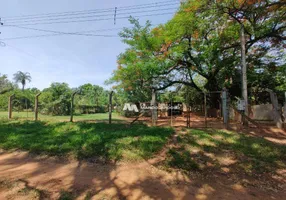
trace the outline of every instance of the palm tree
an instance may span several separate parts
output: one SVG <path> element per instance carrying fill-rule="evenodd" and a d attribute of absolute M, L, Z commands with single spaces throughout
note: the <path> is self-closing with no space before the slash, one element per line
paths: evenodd
<path fill-rule="evenodd" d="M 14 81 L 17 83 L 21 83 L 22 85 L 22 91 L 24 91 L 26 83 L 28 82 L 26 81 L 31 82 L 31 78 L 32 80 L 30 73 L 26 72 L 25 73 L 20 71 L 18 71 L 18 72 L 14 74 Z"/>

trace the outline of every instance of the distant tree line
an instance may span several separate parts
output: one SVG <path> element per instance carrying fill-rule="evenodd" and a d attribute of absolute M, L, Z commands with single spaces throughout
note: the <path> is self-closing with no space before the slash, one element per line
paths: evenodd
<path fill-rule="evenodd" d="M 29 73 L 17 72 L 13 78 L 14 82 L 9 80 L 6 75 L 0 75 L 0 110 L 8 110 L 8 100 L 9 96 L 15 94 L 15 97 L 13 101 L 13 109 L 16 111 L 33 111 L 34 107 L 34 99 L 36 94 L 41 93 L 39 100 L 39 109 L 40 113 L 50 115 L 69 115 L 71 111 L 71 99 L 72 93 L 77 92 L 75 99 L 75 107 L 77 113 L 89 113 L 106 112 L 108 105 L 108 91 L 101 87 L 97 85 L 93 85 L 89 83 L 78 87 L 79 88 L 72 88 L 66 83 L 52 83 L 49 87 L 42 90 L 35 88 L 25 88 L 27 83 L 32 81 L 32 77 Z M 21 89 L 19 88 L 18 83 L 22 84 L 21 85 Z"/>

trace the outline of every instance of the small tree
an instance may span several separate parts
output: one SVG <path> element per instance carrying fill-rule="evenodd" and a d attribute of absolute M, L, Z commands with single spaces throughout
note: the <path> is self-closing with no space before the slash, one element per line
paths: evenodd
<path fill-rule="evenodd" d="M 0 74 L 0 94 L 2 94 L 6 93 L 10 91 L 14 88 L 14 86 L 8 79 L 6 75 L 4 75 Z"/>

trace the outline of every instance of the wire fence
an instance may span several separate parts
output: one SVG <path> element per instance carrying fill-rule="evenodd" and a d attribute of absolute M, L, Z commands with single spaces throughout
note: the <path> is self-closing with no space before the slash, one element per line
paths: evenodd
<path fill-rule="evenodd" d="M 97 103 L 93 105 L 80 103 L 81 95 L 76 93 L 66 98 L 62 96 L 58 99 L 42 99 L 40 92 L 38 95 L 25 97 L 20 95 L 11 95 L 7 100 L 7 107 L 0 111 L 0 119 L 27 120 L 60 121 L 92 121 L 109 123 L 116 122 L 131 122 L 136 118 L 139 123 L 152 123 L 152 109 L 145 109 L 143 115 L 140 115 L 141 112 L 128 111 L 124 110 L 124 105 L 119 104 L 112 99 L 114 99 L 113 92 L 106 96 L 108 103 L 101 105 Z M 222 91 L 208 93 L 201 93 L 196 101 L 191 101 L 186 98 L 180 102 L 171 100 L 167 102 L 157 102 L 156 115 L 156 126 L 163 126 L 184 127 L 201 128 L 221 128 L 225 127 Z M 281 105 L 276 94 L 272 92 L 264 92 L 255 97 L 249 96 L 255 101 L 250 101 L 248 118 L 262 124 L 277 125 L 277 120 L 281 120 L 281 124 L 285 123 L 285 110 L 286 105 Z M 228 100 L 227 113 L 230 120 L 229 123 L 242 123 L 242 115 L 237 110 L 234 98 L 229 95 Z M 146 108 L 150 106 L 150 102 L 136 104 L 139 110 L 143 110 L 142 105 Z M 253 104 L 264 96 L 263 103 L 255 105 Z M 276 110 L 279 114 L 278 119 L 275 115 Z M 275 106 L 275 100 L 277 105 Z"/>

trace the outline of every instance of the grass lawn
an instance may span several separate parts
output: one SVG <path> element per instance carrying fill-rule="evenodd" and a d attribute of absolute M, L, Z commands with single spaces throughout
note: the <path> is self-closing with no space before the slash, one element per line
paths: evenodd
<path fill-rule="evenodd" d="M 34 153 L 52 155 L 64 155 L 71 154 L 79 159 L 87 158 L 91 158 L 103 160 L 137 160 L 150 158 L 164 146 L 169 136 L 172 134 L 173 130 L 169 128 L 149 127 L 142 125 L 136 125 L 129 127 L 123 124 L 90 123 L 80 122 L 73 123 L 63 122 L 54 122 L 14 121 L 2 120 L 0 123 L 0 148 L 8 150 L 11 149 L 17 149 L 26 150 Z"/>
<path fill-rule="evenodd" d="M 87 120 L 85 121 L 93 120 L 108 121 L 109 117 L 108 118 L 108 113 L 99 113 L 95 114 L 88 114 L 78 115 L 74 115 L 74 120 L 77 121 L 82 121 Z M 39 114 L 39 120 L 52 121 L 69 121 L 70 117 L 71 116 L 61 116 L 43 115 Z M 13 119 L 33 120 L 34 118 L 34 112 L 18 112 L 14 111 L 13 114 Z M 123 118 L 118 114 L 113 112 L 112 117 L 114 121 L 123 120 Z M 0 120 L 7 119 L 8 115 L 8 112 L 0 112 Z"/>

